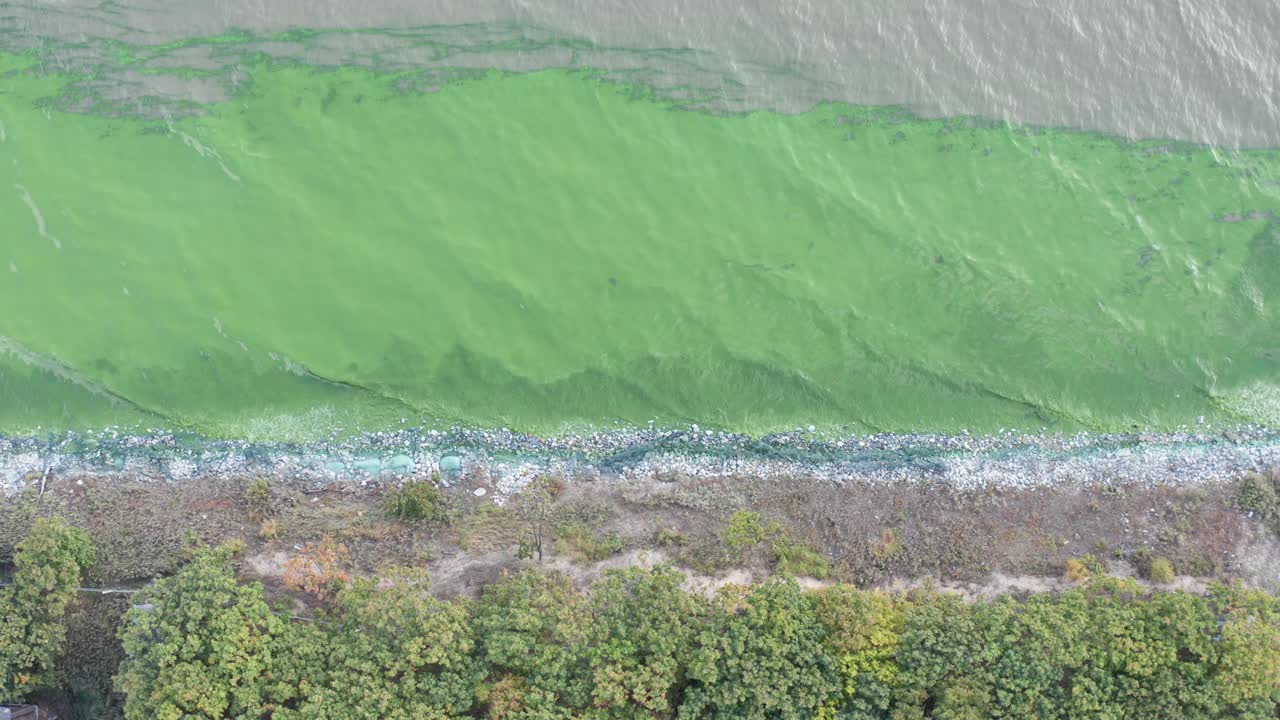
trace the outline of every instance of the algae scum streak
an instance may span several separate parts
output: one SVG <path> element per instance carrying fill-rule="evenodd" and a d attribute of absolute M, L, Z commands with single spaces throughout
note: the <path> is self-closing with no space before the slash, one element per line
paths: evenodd
<path fill-rule="evenodd" d="M 652 465 L 663 430 L 695 424 L 739 439 L 809 428 L 838 457 L 864 436 L 930 432 L 922 452 L 970 432 L 981 436 L 1093 432 L 1096 447 L 1113 447 L 1114 432 L 1151 432 L 1192 454 L 1242 427 L 1263 455 L 1229 452 L 1234 470 L 1273 456 L 1280 400 L 1280 159 L 1255 100 L 1201 98 L 1214 79 L 1188 75 L 1184 88 L 1214 122 L 1165 113 L 1173 100 L 1132 92 L 1116 77 L 1077 91 L 1094 112 L 1025 99 L 990 105 L 980 95 L 925 95 L 889 70 L 875 87 L 830 76 L 838 58 L 748 62 L 733 42 L 608 37 L 512 19 L 472 23 L 463 9 L 443 14 L 463 24 L 298 29 L 288 13 L 233 27 L 192 15 L 198 38 L 121 13 L 111 24 L 91 8 L 14 14 L 0 43 L 0 419 L 12 471 L 23 452 L 99 467 L 73 449 L 101 431 L 162 447 L 170 433 L 315 460 L 340 440 L 348 464 L 368 433 L 462 426 L 483 456 L 503 457 L 506 426 L 545 440 L 526 457 L 574 459 L 573 438 L 610 437 L 604 456 L 633 447 Z M 732 441 L 733 457 L 760 458 L 753 440 Z M 1152 65 L 1153 79 L 1179 67 Z"/>

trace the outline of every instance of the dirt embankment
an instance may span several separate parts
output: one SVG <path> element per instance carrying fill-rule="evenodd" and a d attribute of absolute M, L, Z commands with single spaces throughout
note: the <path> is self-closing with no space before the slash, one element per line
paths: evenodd
<path fill-rule="evenodd" d="M 671 474 L 659 480 L 602 482 L 554 481 L 544 503 L 532 512 L 525 498 L 503 498 L 483 472 L 439 493 L 433 519 L 408 522 L 388 517 L 388 500 L 401 483 L 335 484 L 317 490 L 313 484 L 234 478 L 189 482 L 49 476 L 33 477 L 27 490 L 0 503 L 0 564 L 38 516 L 60 515 L 91 532 L 99 557 L 84 579 L 85 586 L 139 587 L 155 576 L 171 573 L 199 546 L 230 541 L 244 543 L 239 556 L 242 576 L 262 582 L 272 597 L 293 604 L 292 614 L 307 615 L 319 600 L 314 593 L 298 589 L 308 577 L 352 577 L 392 566 L 426 568 L 441 596 L 475 595 L 484 585 L 533 564 L 566 573 L 584 587 L 614 567 L 673 563 L 688 573 L 688 587 L 710 593 L 728 584 L 757 581 L 785 569 L 811 587 L 833 582 L 902 589 L 928 584 L 972 599 L 1059 590 L 1072 584 L 1068 562 L 1088 555 L 1115 575 L 1136 575 L 1153 587 L 1201 592 L 1213 581 L 1238 581 L 1280 592 L 1280 474 L 1232 480 L 1215 486 L 1177 487 L 1119 483 L 963 491 L 937 482 L 838 484 L 801 477 L 765 480 L 748 477 L 701 478 Z M 130 602 L 129 595 L 85 595 L 70 617 L 65 664 L 72 686 L 89 698 L 112 703 L 111 676 L 121 657 L 115 628 Z M 746 548 L 727 541 L 727 528 L 745 518 L 767 539 Z M 542 532 L 542 560 L 532 542 Z"/>
<path fill-rule="evenodd" d="M 775 567 L 767 552 L 732 552 L 723 540 L 724 528 L 736 511 L 751 511 L 777 524 L 794 545 L 812 548 L 824 560 L 827 579 L 869 586 L 931 582 L 984 595 L 1002 587 L 1010 591 L 1053 589 L 1068 560 L 1091 554 L 1116 574 L 1141 574 L 1154 558 L 1166 558 L 1189 590 L 1212 579 L 1233 580 L 1280 590 L 1280 544 L 1266 517 L 1239 502 L 1239 482 L 1193 487 L 1111 484 L 1104 487 L 1073 485 L 1011 489 L 960 490 L 935 482 L 836 484 L 801 477 L 765 480 L 746 477 L 702 478 L 672 475 L 659 480 L 555 483 L 545 514 L 544 563 L 587 583 L 606 568 L 629 562 L 672 562 L 709 585 L 736 577 L 762 578 Z M 253 492 L 251 479 L 231 478 L 174 484 L 141 479 L 37 478 L 27 491 L 0 503 L 0 558 L 38 516 L 57 514 L 89 530 L 99 549 L 99 561 L 84 581 L 90 585 L 138 582 L 175 570 L 194 546 L 240 539 L 245 545 L 243 572 L 278 586 L 285 566 L 306 545 L 329 537 L 345 548 L 350 574 L 372 573 L 387 565 L 427 567 L 440 594 L 470 594 L 493 578 L 537 560 L 517 558 L 520 540 L 529 536 L 532 522 L 517 498 L 501 498 L 481 472 L 440 494 L 441 513 L 434 521 L 402 522 L 386 516 L 386 494 L 400 483 L 334 484 L 322 489 L 274 480 Z"/>

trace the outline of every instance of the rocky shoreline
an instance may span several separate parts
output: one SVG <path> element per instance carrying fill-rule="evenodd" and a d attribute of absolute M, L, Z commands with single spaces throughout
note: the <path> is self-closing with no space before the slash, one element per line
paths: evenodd
<path fill-rule="evenodd" d="M 1065 483 L 1179 485 L 1211 484 L 1280 465 L 1280 430 L 1248 425 L 1221 432 L 1035 434 L 1009 431 L 988 435 L 908 433 L 832 436 L 805 429 L 757 437 L 692 426 L 681 429 L 619 429 L 544 437 L 500 429 L 396 430 L 306 444 L 233 441 L 162 432 L 132 434 L 113 430 L 42 438 L 0 436 L 0 489 L 9 496 L 49 475 L 140 478 L 172 482 L 214 477 L 264 476 L 324 485 L 335 482 L 367 482 L 428 475 L 443 468 L 446 485 L 480 468 L 501 493 L 516 492 L 536 475 L 553 474 L 585 482 L 675 476 L 784 478 L 801 476 L 839 484 L 853 482 L 938 482 L 964 489 L 1030 487 Z"/>

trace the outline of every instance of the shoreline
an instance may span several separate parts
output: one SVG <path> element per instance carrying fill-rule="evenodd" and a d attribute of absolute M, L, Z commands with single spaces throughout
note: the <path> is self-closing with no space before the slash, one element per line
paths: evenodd
<path fill-rule="evenodd" d="M 70 433 L 50 438 L 0 435 L 0 490 L 8 497 L 48 475 L 148 479 L 167 482 L 248 476 L 301 480 L 311 484 L 388 482 L 410 477 L 427 477 L 440 470 L 443 458 L 460 470 L 445 472 L 441 483 L 447 486 L 480 469 L 502 495 L 515 493 L 535 477 L 548 474 L 584 482 L 688 476 L 711 478 L 746 476 L 780 480 L 803 477 L 839 484 L 863 482 L 937 482 L 960 489 L 1017 488 L 1073 483 L 1086 485 L 1133 484 L 1184 486 L 1219 483 L 1280 465 L 1280 429 L 1249 425 L 1218 432 L 1036 434 L 1011 431 L 993 434 L 889 433 L 835 437 L 800 431 L 760 436 L 705 430 L 695 425 L 680 430 L 628 429 L 546 436 L 499 430 L 455 428 L 446 431 L 415 429 L 365 433 L 348 439 L 309 443 L 248 442 L 170 433 L 130 434 L 109 430 L 98 433 Z"/>

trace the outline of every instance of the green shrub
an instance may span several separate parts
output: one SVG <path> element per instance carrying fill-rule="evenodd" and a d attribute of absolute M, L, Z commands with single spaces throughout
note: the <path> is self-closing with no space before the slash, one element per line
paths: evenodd
<path fill-rule="evenodd" d="M 668 566 L 660 566 L 652 569 L 633 568 L 607 571 L 602 579 L 593 586 L 586 600 L 590 621 L 586 626 L 585 653 L 591 674 L 592 707 L 610 709 L 604 717 L 622 720 L 642 720 L 674 717 L 679 701 L 679 694 L 694 646 L 695 635 L 705 622 L 708 602 L 681 589 L 686 577 Z"/>
<path fill-rule="evenodd" d="M 1131 561 L 1139 576 L 1145 578 L 1148 576 L 1151 562 L 1154 557 L 1150 548 L 1146 547 L 1142 547 L 1132 554 Z"/>
<path fill-rule="evenodd" d="M 602 560 L 622 552 L 625 548 L 625 542 L 619 535 L 611 533 L 597 539 L 595 550 L 595 555 L 598 560 Z"/>
<path fill-rule="evenodd" d="M 792 539 L 782 525 L 776 521 L 763 522 L 760 513 L 745 511 L 735 512 L 725 529 L 723 538 L 725 546 L 736 554 L 739 562 L 744 561 L 743 552 L 764 546 L 765 553 L 774 570 L 782 575 L 824 578 L 829 574 L 829 565 L 817 550 L 806 544 Z"/>
<path fill-rule="evenodd" d="M 1275 659 L 1280 656 L 1280 598 L 1255 589 L 1246 589 L 1238 584 L 1233 586 L 1218 585 L 1210 589 L 1209 606 L 1224 620 L 1219 630 L 1221 654 L 1216 663 L 1214 685 L 1223 702 L 1229 706 L 1258 708 L 1257 718 L 1265 718 L 1268 709 L 1280 714 L 1280 664 Z"/>
<path fill-rule="evenodd" d="M 625 545 L 621 537 L 615 534 L 597 535 L 589 528 L 581 525 L 564 525 L 556 528 L 556 538 L 561 551 L 585 561 L 594 562 L 602 561 L 622 551 Z"/>
<path fill-rule="evenodd" d="M 564 574 L 527 570 L 484 588 L 474 606 L 471 623 L 475 635 L 477 655 L 487 669 L 491 682 L 486 684 L 495 690 L 504 685 L 517 685 L 521 691 L 519 698 L 506 697 L 500 704 L 512 703 L 524 708 L 528 713 L 507 715 L 489 714 L 491 718 L 521 719 L 581 717 L 560 709 L 582 709 L 590 702 L 591 674 L 586 651 L 591 616 L 584 597 Z M 488 699 L 491 714 L 499 700 L 490 691 Z"/>
<path fill-rule="evenodd" d="M 420 480 L 410 480 L 388 493 L 385 503 L 386 514 L 393 519 L 405 522 L 425 521 L 430 522 L 440 522 L 446 519 L 441 492 L 430 481 Z"/>
<path fill-rule="evenodd" d="M 815 614 L 827 631 L 827 644 L 832 656 L 837 659 L 844 679 L 844 704 L 851 717 L 882 717 L 889 710 L 894 689 L 898 683 L 899 669 L 896 657 L 903 629 L 905 603 L 900 597 L 879 591 L 861 591 L 849 585 L 836 585 L 815 592 Z"/>
<path fill-rule="evenodd" d="M 772 541 L 770 548 L 770 555 L 777 573 L 794 577 L 809 577 L 824 579 L 831 573 L 828 561 L 815 549 L 808 545 L 794 540 L 786 535 Z"/>
<path fill-rule="evenodd" d="M 245 491 L 245 501 L 246 505 L 252 513 L 263 516 L 271 515 L 274 509 L 273 496 L 268 478 L 257 478 L 250 482 Z"/>
<path fill-rule="evenodd" d="M 67 526 L 61 519 L 44 518 L 37 521 L 28 536 L 16 546 L 14 562 L 16 569 L 12 586 L 0 588 L 0 702 L 19 701 L 35 690 L 54 686 L 61 680 L 54 665 L 61 653 L 66 637 L 65 612 L 76 596 L 82 570 L 94 561 L 94 549 L 86 533 L 79 529 Z"/>
<path fill-rule="evenodd" d="M 1249 473 L 1237 483 L 1233 497 L 1234 504 L 1242 510 L 1253 513 L 1265 521 L 1280 523 L 1280 483 L 1276 477 L 1269 477 L 1256 473 Z"/>
<path fill-rule="evenodd" d="M 733 514 L 724 532 L 724 541 L 728 547 L 740 550 L 757 546 L 765 540 L 766 533 L 759 513 L 746 511 L 738 511 Z"/>
<path fill-rule="evenodd" d="M 180 541 L 179 552 L 179 556 L 184 563 L 189 562 L 196 557 L 198 553 L 208 548 L 209 545 L 201 535 L 195 528 L 188 527 L 184 530 Z"/>
<path fill-rule="evenodd" d="M 232 538 L 222 543 L 222 547 L 234 558 L 241 558 L 248 550 L 248 546 L 245 540 L 237 537 L 238 538 Z"/>
<path fill-rule="evenodd" d="M 1167 584 L 1173 581 L 1175 576 L 1173 567 L 1171 563 L 1167 558 L 1161 557 L 1152 558 L 1146 574 L 1146 577 L 1153 582 L 1161 584 Z"/>
<path fill-rule="evenodd" d="M 65 676 L 64 688 L 67 712 L 59 716 L 64 720 L 119 720 L 118 702 L 113 693 L 113 676 L 124 656 L 115 632 L 134 598 L 123 594 L 102 595 L 85 593 L 81 595 L 67 612 L 67 641 L 60 661 L 59 672 Z"/>
<path fill-rule="evenodd" d="M 1141 548 L 1133 556 L 1133 563 L 1139 576 L 1152 582 L 1162 584 L 1171 583 L 1175 575 L 1171 561 L 1164 557 L 1155 556 L 1149 548 Z"/>

